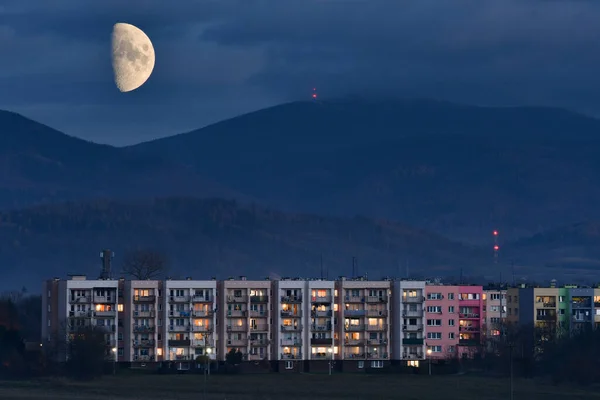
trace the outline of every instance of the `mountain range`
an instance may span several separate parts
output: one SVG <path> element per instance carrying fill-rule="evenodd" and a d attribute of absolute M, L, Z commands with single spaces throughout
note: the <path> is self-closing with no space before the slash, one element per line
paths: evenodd
<path fill-rule="evenodd" d="M 235 199 L 241 205 L 256 204 L 282 216 L 282 227 L 298 215 L 308 215 L 344 225 L 358 215 L 374 227 L 382 221 L 400 221 L 412 230 L 436 232 L 450 238 L 453 257 L 430 256 L 394 249 L 394 257 L 375 255 L 368 263 L 394 265 L 406 258 L 454 269 L 489 263 L 492 229 L 501 230 L 502 256 L 531 265 L 556 265 L 570 260 L 586 271 L 595 266 L 597 238 L 586 230 L 585 244 L 573 233 L 576 226 L 594 227 L 593 221 L 600 220 L 600 158 L 600 121 L 568 110 L 538 107 L 478 107 L 426 100 L 348 100 L 295 102 L 253 112 L 191 132 L 123 148 L 95 144 L 65 134 L 11 112 L 0 111 L 0 166 L 0 207 L 10 219 L 17 213 L 31 219 L 29 253 L 47 254 L 37 248 L 40 206 L 46 204 L 43 214 L 57 213 L 56 220 L 64 220 L 65 203 L 83 209 L 103 198 L 111 211 L 104 221 L 111 226 L 122 219 L 121 212 L 133 213 L 133 204 L 163 197 L 179 198 L 193 214 L 193 198 Z M 246 261 L 257 266 L 269 263 L 258 254 L 246 254 Z M 106 245 L 118 248 L 119 232 L 111 232 L 105 239 Z M 50 236 L 66 241 L 73 239 L 56 227 Z M 351 247 L 338 250 L 341 261 L 356 252 Z M 87 237 L 96 253 L 103 237 Z M 318 241 L 310 242 L 310 260 L 316 257 Z M 184 223 L 170 214 L 169 225 Z M 11 245 L 1 253 L 5 259 L 12 250 Z M 4 231 L 5 239 L 12 243 L 10 230 Z M 235 269 L 233 260 L 219 263 Z M 202 261 L 214 264 L 213 255 Z M 314 235 L 321 235 L 320 227 L 314 227 Z M 139 226 L 129 230 L 139 236 Z M 55 242 L 56 248 L 69 245 Z M 291 224 L 287 234 L 297 228 Z"/>

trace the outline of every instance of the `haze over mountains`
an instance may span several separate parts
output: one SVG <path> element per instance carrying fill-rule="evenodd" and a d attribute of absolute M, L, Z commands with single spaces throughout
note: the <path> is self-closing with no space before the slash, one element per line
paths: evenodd
<path fill-rule="evenodd" d="M 447 255 L 427 254 L 427 241 L 418 239 L 410 246 L 367 251 L 354 242 L 365 266 L 392 275 L 400 258 L 413 258 L 412 263 L 455 272 L 460 264 L 468 269 L 488 271 L 490 231 L 499 228 L 506 242 L 543 232 L 556 232 L 551 240 L 543 236 L 526 245 L 526 238 L 502 249 L 504 255 L 530 267 L 522 273 L 539 272 L 542 265 L 576 261 L 577 271 L 587 271 L 599 258 L 597 237 L 586 230 L 585 245 L 571 233 L 573 224 L 600 219 L 600 158 L 600 121 L 568 111 L 549 108 L 485 108 L 422 100 L 350 100 L 290 103 L 234 118 L 196 131 L 124 148 L 94 144 L 67 135 L 13 113 L 0 111 L 0 165 L 0 207 L 6 210 L 53 202 L 88 200 L 78 208 L 81 226 L 75 232 L 60 228 L 71 224 L 64 206 L 10 212 L 2 216 L 5 247 L 0 254 L 16 268 L 21 268 L 16 253 L 25 257 L 22 266 L 34 266 L 35 254 L 49 254 L 42 248 L 51 242 L 59 255 L 54 262 L 65 265 L 82 262 L 84 248 L 97 253 L 99 246 L 116 247 L 140 243 L 131 238 L 166 244 L 169 231 L 181 239 L 170 245 L 182 264 L 193 265 L 195 247 L 217 246 L 215 238 L 193 231 L 178 210 L 192 216 L 197 205 L 192 197 L 233 199 L 281 210 L 288 214 L 271 211 L 259 214 L 269 228 L 255 231 L 244 226 L 249 235 L 283 235 L 288 246 L 297 241 L 299 249 L 281 248 L 270 239 L 263 243 L 253 238 L 249 249 L 242 251 L 243 241 L 224 240 L 227 269 L 244 263 L 264 272 L 286 271 L 315 258 L 322 234 L 330 245 L 332 269 L 347 264 L 351 245 L 343 236 L 354 216 L 401 221 L 404 231 L 423 229 L 450 237 Z M 130 201 L 172 196 L 189 198 L 177 202 L 140 206 L 146 220 L 126 227 L 117 222 L 136 212 Z M 99 229 L 85 233 L 85 220 L 97 220 L 94 198 L 118 200 L 106 206 Z M 291 222 L 319 217 L 293 217 L 298 213 L 319 214 L 337 231 L 325 234 L 320 224 L 298 226 Z M 16 225 L 31 235 L 17 239 L 19 252 L 11 242 Z M 379 223 L 365 218 L 365 241 Z M 381 243 L 398 243 L 397 234 L 386 232 Z M 202 261 L 213 264 L 216 256 L 207 250 Z M 39 232 L 48 219 L 52 221 L 52 231 Z M 75 251 L 68 252 L 72 240 L 82 240 Z M 269 213 L 279 214 L 276 224 L 267 222 Z M 5 221 L 17 218 L 27 218 L 13 226 Z M 161 226 L 170 226 L 161 234 L 153 232 Z M 267 259 L 279 265 L 269 271 Z M 463 246 L 460 241 L 486 247 Z M 175 207 L 166 212 L 165 204 Z M 164 216 L 156 221 L 155 212 Z"/>

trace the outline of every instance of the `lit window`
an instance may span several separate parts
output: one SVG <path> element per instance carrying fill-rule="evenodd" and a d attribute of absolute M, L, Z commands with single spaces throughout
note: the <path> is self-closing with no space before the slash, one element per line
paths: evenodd
<path fill-rule="evenodd" d="M 124 305 L 122 304 L 118 304 L 118 312 L 123 312 L 124 310 Z"/>

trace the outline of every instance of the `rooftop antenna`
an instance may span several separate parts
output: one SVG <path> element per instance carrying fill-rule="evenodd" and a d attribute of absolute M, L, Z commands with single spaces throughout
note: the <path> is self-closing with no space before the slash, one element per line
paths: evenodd
<path fill-rule="evenodd" d="M 316 88 L 313 88 L 311 97 L 312 97 L 313 100 L 317 100 L 318 95 L 317 94 Z"/>
<path fill-rule="evenodd" d="M 498 256 L 499 250 L 498 237 L 499 233 L 498 230 L 494 230 L 493 232 L 494 242 L 493 248 L 494 254 L 493 252 L 494 258 L 494 264 L 498 264 Z"/>
<path fill-rule="evenodd" d="M 321 253 L 320 256 L 320 275 L 322 280 L 324 276 L 323 271 L 324 273 L 323 268 L 323 257 Z"/>

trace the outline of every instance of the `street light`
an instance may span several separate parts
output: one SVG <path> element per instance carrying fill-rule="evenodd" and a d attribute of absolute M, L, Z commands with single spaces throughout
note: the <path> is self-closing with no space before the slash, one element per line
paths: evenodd
<path fill-rule="evenodd" d="M 114 346 L 111 350 L 113 354 L 113 375 L 116 375 L 116 371 L 117 355 L 117 348 L 115 347 Z"/>
<path fill-rule="evenodd" d="M 328 348 L 327 350 L 329 354 L 329 375 L 332 375 L 332 364 L 333 350 L 332 348 Z"/>
<path fill-rule="evenodd" d="M 206 399 L 206 398 L 207 376 L 209 372 L 209 364 L 210 354 L 212 353 L 212 349 L 210 348 L 206 348 L 205 350 L 206 354 L 206 358 L 204 374 L 204 394 L 203 398 Z"/>
<path fill-rule="evenodd" d="M 427 349 L 428 363 L 429 375 L 432 375 L 431 362 L 431 356 L 430 358 L 432 352 L 431 348 L 429 348 Z"/>

